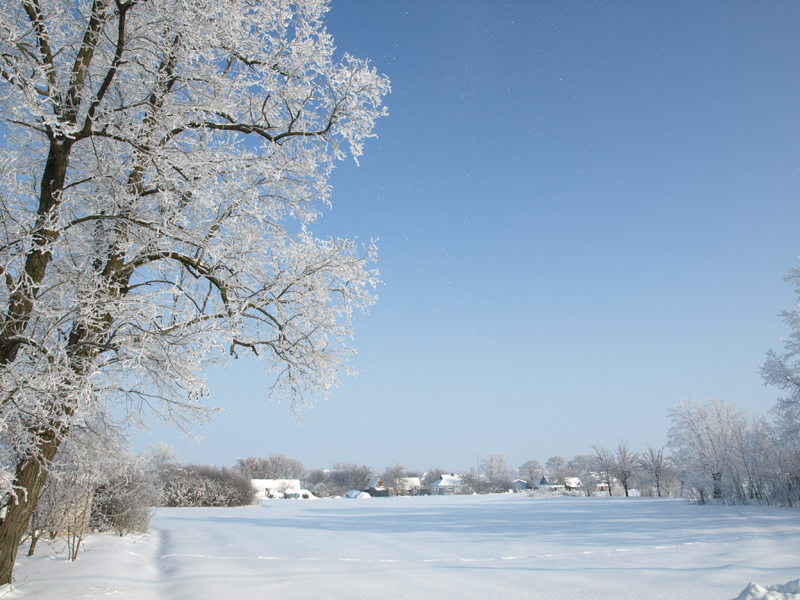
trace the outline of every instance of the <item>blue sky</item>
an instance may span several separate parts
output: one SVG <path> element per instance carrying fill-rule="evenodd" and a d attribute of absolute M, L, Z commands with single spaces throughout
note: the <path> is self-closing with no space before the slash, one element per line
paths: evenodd
<path fill-rule="evenodd" d="M 173 445 L 182 461 L 230 465 L 239 457 L 280 453 L 300 458 L 311 469 L 339 461 L 366 463 L 378 471 L 399 461 L 411 469 L 467 469 L 489 453 L 504 452 L 512 466 L 561 453 L 565 458 L 626 439 L 634 450 L 666 443 L 669 408 L 682 399 L 723 398 L 758 416 L 773 405 L 778 391 L 764 387 L 757 372 L 769 348 L 778 349 L 787 330 L 776 314 L 798 300 L 780 275 L 798 264 L 800 203 L 800 4 L 793 2 L 522 2 L 333 0 L 326 24 L 340 51 L 368 59 L 392 80 L 388 117 L 380 121 L 359 165 L 343 161 L 333 176 L 333 208 L 312 228 L 315 234 L 378 239 L 382 285 L 370 315 L 356 318 L 353 366 L 358 372 L 294 424 L 287 403 L 265 402 L 269 379 L 251 359 L 208 373 L 212 404 L 226 408 L 211 427 L 199 427 L 200 445 L 158 426 L 133 438 L 137 451 L 160 441 Z"/>

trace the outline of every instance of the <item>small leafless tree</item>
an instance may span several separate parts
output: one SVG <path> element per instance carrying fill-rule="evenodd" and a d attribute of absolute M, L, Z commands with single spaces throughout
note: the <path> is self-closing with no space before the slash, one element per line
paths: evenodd
<path fill-rule="evenodd" d="M 405 486 L 406 470 L 403 464 L 398 463 L 387 467 L 381 477 L 385 486 L 390 489 L 390 493 L 399 494 L 405 490 Z"/>
<path fill-rule="evenodd" d="M 666 491 L 666 486 L 671 477 L 671 469 L 669 463 L 669 458 L 664 456 L 664 448 L 656 449 L 648 444 L 646 452 L 642 454 L 640 461 L 641 470 L 646 474 L 654 487 L 657 497 L 662 497 Z"/>
<path fill-rule="evenodd" d="M 616 449 L 614 459 L 613 473 L 620 482 L 624 490 L 626 498 L 628 497 L 631 483 L 637 473 L 639 466 L 639 453 L 628 451 L 627 442 L 620 441 Z"/>
<path fill-rule="evenodd" d="M 606 448 L 594 445 L 592 447 L 595 453 L 595 464 L 596 470 L 600 478 L 601 482 L 605 483 L 608 488 L 609 496 L 613 496 L 613 489 L 615 462 L 614 455 Z"/>
<path fill-rule="evenodd" d="M 566 477 L 570 476 L 570 471 L 567 463 L 564 457 L 559 455 L 550 457 L 546 462 L 545 467 L 550 485 L 551 484 L 563 484 Z"/>
<path fill-rule="evenodd" d="M 480 470 L 480 474 L 483 475 L 485 481 L 490 492 L 495 492 L 507 490 L 510 485 L 510 472 L 505 455 L 501 453 L 488 455 L 481 463 Z"/>

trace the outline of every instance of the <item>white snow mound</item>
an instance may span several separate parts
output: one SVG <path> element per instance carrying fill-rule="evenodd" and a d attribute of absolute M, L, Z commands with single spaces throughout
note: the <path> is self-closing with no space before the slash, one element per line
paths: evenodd
<path fill-rule="evenodd" d="M 734 600 L 800 600 L 800 578 L 789 582 L 784 585 L 771 585 L 765 588 L 751 581 L 748 585 Z"/>
<path fill-rule="evenodd" d="M 357 490 L 351 490 L 346 493 L 345 497 L 351 499 L 357 499 L 372 498 L 368 493 Z"/>

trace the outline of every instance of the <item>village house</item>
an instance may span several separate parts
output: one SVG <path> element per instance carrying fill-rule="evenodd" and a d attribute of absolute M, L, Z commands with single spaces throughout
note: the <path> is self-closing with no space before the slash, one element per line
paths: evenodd
<path fill-rule="evenodd" d="M 421 479 L 418 477 L 406 477 L 398 479 L 396 488 L 394 489 L 395 495 L 403 496 L 416 495 L 418 494 L 421 488 Z"/>
<path fill-rule="evenodd" d="M 390 495 L 389 490 L 385 485 L 381 477 L 379 476 L 375 476 L 369 481 L 365 490 L 370 496 L 375 497 L 385 497 Z"/>
<path fill-rule="evenodd" d="M 431 484 L 431 495 L 453 495 L 462 493 L 462 484 L 460 478 L 454 474 L 443 474 L 440 478 Z"/>
<path fill-rule="evenodd" d="M 329 489 L 324 483 L 321 482 L 314 485 L 311 489 L 312 494 L 319 498 L 327 498 L 331 496 L 331 493 Z"/>
<path fill-rule="evenodd" d="M 527 490 L 527 482 L 522 479 L 516 479 L 511 482 L 511 489 L 517 492 L 523 491 Z"/>

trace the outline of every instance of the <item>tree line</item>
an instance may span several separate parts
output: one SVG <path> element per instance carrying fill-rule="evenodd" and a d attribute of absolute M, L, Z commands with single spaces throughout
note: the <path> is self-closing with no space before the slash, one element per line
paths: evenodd
<path fill-rule="evenodd" d="M 490 454 L 482 460 L 478 469 L 458 474 L 461 493 L 499 493 L 512 489 L 515 478 L 525 482 L 527 489 L 533 489 L 544 476 L 554 486 L 562 486 L 572 479 L 580 479 L 580 491 L 588 495 L 598 494 L 601 487 L 609 494 L 628 495 L 630 490 L 635 488 L 646 495 L 667 496 L 674 494 L 677 482 L 676 470 L 669 456 L 665 455 L 664 449 L 654 449 L 648 445 L 646 453 L 630 452 L 626 442 L 620 442 L 613 451 L 594 445 L 594 454 L 580 454 L 568 461 L 559 455 L 550 457 L 543 466 L 537 459 L 531 459 L 516 469 L 510 468 L 504 453 Z M 235 469 L 252 479 L 297 479 L 309 489 L 322 482 L 330 493 L 341 495 L 350 490 L 365 490 L 369 482 L 378 475 L 388 490 L 404 490 L 410 477 L 420 479 L 419 492 L 429 490 L 432 484 L 451 471 L 438 467 L 431 468 L 424 472 L 410 470 L 400 463 L 389 465 L 381 471 L 364 464 L 336 462 L 328 469 L 306 470 L 301 460 L 273 453 L 268 457 L 250 457 L 238 460 Z"/>
<path fill-rule="evenodd" d="M 643 451 L 632 450 L 624 440 L 612 449 L 593 444 L 591 453 L 575 455 L 570 461 L 559 455 L 551 456 L 543 464 L 532 458 L 515 469 L 510 468 L 504 453 L 487 455 L 477 468 L 458 475 L 462 493 L 497 493 L 512 489 L 515 478 L 524 482 L 527 490 L 537 486 L 545 476 L 550 486 L 565 486 L 586 495 L 629 495 L 633 489 L 640 495 L 658 497 L 678 496 L 701 503 L 796 505 L 800 502 L 800 432 L 797 398 L 781 398 L 765 418 L 752 417 L 723 400 L 682 401 L 668 412 L 671 423 L 666 447 L 647 446 Z M 301 461 L 272 454 L 268 459 L 240 459 L 236 468 L 252 477 L 302 479 L 308 487 L 322 482 L 333 494 L 342 494 L 350 489 L 364 489 L 371 478 L 379 474 L 388 488 L 399 488 L 404 477 L 420 477 L 423 491 L 449 471 L 438 467 L 428 469 L 425 473 L 409 471 L 401 464 L 388 465 L 381 473 L 366 465 L 335 463 L 331 469 L 306 471 Z M 774 353 L 761 372 L 775 368 Z M 254 471 L 252 466 L 262 464 L 262 470 Z"/>

